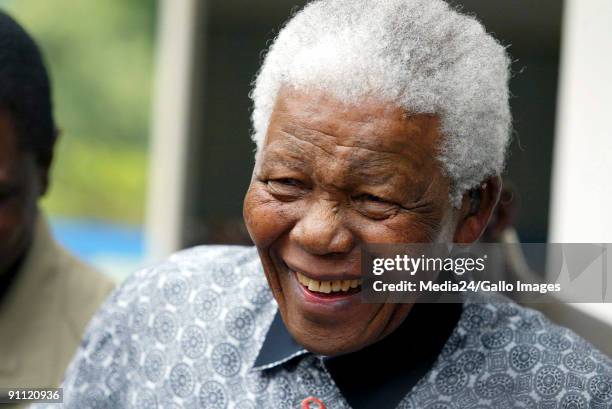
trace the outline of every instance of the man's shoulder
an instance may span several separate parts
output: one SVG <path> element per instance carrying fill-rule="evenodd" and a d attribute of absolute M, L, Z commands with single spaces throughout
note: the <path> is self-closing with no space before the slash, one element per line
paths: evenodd
<path fill-rule="evenodd" d="M 549 319 L 540 311 L 514 302 L 506 298 L 500 297 L 487 301 L 480 300 L 475 302 L 469 301 L 465 303 L 460 323 L 463 330 L 467 333 L 471 331 L 473 336 L 478 337 L 482 346 L 488 350 L 502 349 L 506 346 L 526 344 L 536 347 L 546 356 L 552 357 L 551 363 L 556 362 L 558 357 L 563 357 L 568 354 L 581 354 L 581 356 L 590 356 L 594 362 L 602 364 L 612 371 L 612 360 L 587 341 L 568 328 L 556 324 Z"/>
<path fill-rule="evenodd" d="M 178 273 L 184 275 L 206 275 L 212 271 L 222 269 L 232 270 L 241 269 L 248 273 L 251 269 L 259 267 L 259 259 L 256 248 L 252 246 L 230 245 L 201 245 L 178 251 L 174 253 L 162 261 L 136 272 L 135 275 L 139 275 L 142 277 L 161 277 L 170 273 L 174 274 Z"/>
<path fill-rule="evenodd" d="M 122 298 L 124 302 L 144 297 L 151 298 L 152 293 L 160 297 L 156 302 L 177 305 L 189 300 L 189 292 L 212 291 L 223 297 L 238 297 L 237 288 L 260 286 L 264 284 L 265 279 L 256 248 L 251 246 L 225 245 L 201 245 L 176 252 L 163 261 L 138 270 L 129 276 L 114 296 L 116 303 Z"/>
<path fill-rule="evenodd" d="M 58 293 L 61 301 L 63 317 L 70 324 L 76 343 L 80 339 L 87 324 L 103 302 L 115 288 L 115 283 L 108 277 L 91 266 L 83 262 L 58 244 L 55 254 L 55 268 L 58 274 Z"/>
<path fill-rule="evenodd" d="M 114 288 L 114 282 L 89 264 L 84 262 L 78 258 L 56 240 L 53 236 L 48 222 L 44 214 L 40 214 L 36 223 L 34 238 L 26 264 L 30 269 L 34 270 L 39 278 L 55 283 L 56 288 L 53 292 L 62 300 L 64 312 L 72 318 L 78 326 L 84 326 L 98 307 Z"/>
<path fill-rule="evenodd" d="M 256 248 L 251 246 L 227 245 L 201 245 L 176 252 L 163 261 L 137 271 L 125 281 L 134 281 L 152 283 L 168 283 L 183 279 L 192 280 L 196 285 L 216 288 L 220 291 L 233 288 L 242 284 L 246 281 L 257 280 L 263 278 L 263 272 Z"/>
<path fill-rule="evenodd" d="M 223 262 L 234 260 L 240 260 L 244 259 L 251 260 L 257 258 L 257 250 L 255 246 L 235 245 L 229 245 L 218 244 L 214 245 L 200 245 L 178 251 L 169 256 L 167 260 L 173 262 L 181 264 L 194 262 L 199 263 L 202 261 Z"/>
<path fill-rule="evenodd" d="M 612 361 L 590 343 L 569 329 L 555 324 L 537 310 L 517 304 L 507 299 L 499 298 L 487 300 L 467 301 L 456 329 L 445 346 L 442 355 L 440 370 L 435 372 L 436 380 L 443 388 L 448 386 L 446 375 L 451 369 L 463 374 L 467 385 L 469 378 L 473 378 L 474 392 L 480 399 L 493 399 L 500 390 L 517 400 L 523 399 L 530 402 L 534 399 L 545 401 L 570 403 L 575 402 L 581 404 L 612 401 Z"/>
<path fill-rule="evenodd" d="M 90 265 L 84 262 L 66 249 L 60 245 L 56 245 L 56 249 L 54 253 L 55 263 L 55 267 L 65 281 L 66 280 L 65 288 L 67 296 L 71 296 L 77 293 L 81 293 L 88 298 L 89 302 L 99 305 L 115 286 L 115 282 L 109 277 Z M 82 302 L 81 306 L 86 304 Z"/>
<path fill-rule="evenodd" d="M 163 262 L 133 273 L 109 298 L 89 325 L 83 342 L 67 373 L 64 388 L 69 407 L 84 407 L 80 403 L 88 401 L 91 388 L 99 389 L 99 403 L 118 398 L 117 407 L 129 407 L 128 403 L 146 398 L 161 399 L 158 407 L 168 407 L 173 396 L 191 396 L 197 377 L 215 373 L 225 377 L 236 376 L 239 371 L 246 371 L 256 356 L 276 309 L 271 292 L 268 288 L 256 248 L 240 246 L 201 246 L 175 253 Z M 163 374 L 169 370 L 169 379 Z"/>
<path fill-rule="evenodd" d="M 589 342 L 578 335 L 570 329 L 557 324 L 552 321 L 544 314 L 536 309 L 511 302 L 511 303 L 492 304 L 492 309 L 497 314 L 499 327 L 509 327 L 518 333 L 525 332 L 532 332 L 538 335 L 538 342 L 545 348 L 561 351 L 568 349 L 578 352 L 587 353 L 599 356 L 607 365 L 612 365 L 612 361 L 608 357 L 601 353 Z M 520 336 L 517 341 L 521 341 Z"/>
<path fill-rule="evenodd" d="M 144 347 L 159 344 L 173 350 L 177 335 L 194 326 L 206 328 L 209 333 L 224 337 L 227 330 L 225 322 L 235 315 L 248 315 L 251 320 L 268 319 L 269 311 L 273 309 L 272 296 L 265 279 L 257 251 L 254 247 L 222 245 L 205 245 L 182 250 L 169 256 L 166 260 L 134 272 L 112 293 L 90 324 L 87 335 L 94 338 L 102 333 L 107 333 L 117 342 L 137 343 Z"/>

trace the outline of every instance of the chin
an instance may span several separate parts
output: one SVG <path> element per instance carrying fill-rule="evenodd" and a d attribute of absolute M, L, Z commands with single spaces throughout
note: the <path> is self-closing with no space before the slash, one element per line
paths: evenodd
<path fill-rule="evenodd" d="M 361 350 L 375 341 L 369 339 L 362 334 L 354 337 L 342 335 L 341 331 L 325 331 L 315 327 L 311 332 L 302 328 L 294 328 L 288 323 L 287 328 L 296 341 L 306 349 L 312 353 L 329 356 L 341 355 Z"/>
<path fill-rule="evenodd" d="M 342 355 L 358 351 L 379 341 L 394 331 L 408 314 L 412 305 L 404 304 L 400 306 L 396 304 L 362 304 L 366 306 L 376 307 L 376 311 L 366 315 L 355 315 L 361 319 L 344 325 L 340 322 L 333 322 L 326 320 L 322 322 L 310 320 L 303 314 L 295 310 L 295 305 L 284 306 L 281 310 L 281 314 L 288 330 L 296 342 L 312 353 L 330 356 Z"/>

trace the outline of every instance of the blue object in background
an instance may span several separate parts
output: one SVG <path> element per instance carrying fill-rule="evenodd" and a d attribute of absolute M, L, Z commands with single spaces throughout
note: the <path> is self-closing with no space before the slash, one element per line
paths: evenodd
<path fill-rule="evenodd" d="M 56 240 L 80 259 L 93 265 L 106 274 L 117 281 L 121 281 L 132 271 L 142 266 L 144 262 L 145 253 L 144 244 L 144 235 L 142 226 L 121 224 L 97 220 L 58 218 L 53 217 L 50 222 L 52 231 Z"/>

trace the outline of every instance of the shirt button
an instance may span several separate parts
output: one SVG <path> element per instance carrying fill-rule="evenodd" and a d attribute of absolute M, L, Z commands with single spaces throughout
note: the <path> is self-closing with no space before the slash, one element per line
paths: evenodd
<path fill-rule="evenodd" d="M 319 399 L 315 397 L 311 396 L 304 399 L 301 404 L 301 409 L 326 409 L 326 407 L 324 403 Z"/>

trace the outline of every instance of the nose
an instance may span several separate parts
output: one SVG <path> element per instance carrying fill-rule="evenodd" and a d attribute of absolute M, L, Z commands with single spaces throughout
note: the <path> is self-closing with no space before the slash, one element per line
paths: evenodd
<path fill-rule="evenodd" d="M 311 205 L 303 216 L 294 226 L 289 236 L 290 240 L 297 244 L 307 252 L 316 255 L 338 254 L 350 252 L 354 244 L 353 236 L 350 230 L 344 225 L 340 206 L 337 202 L 326 199 L 321 199 Z"/>

